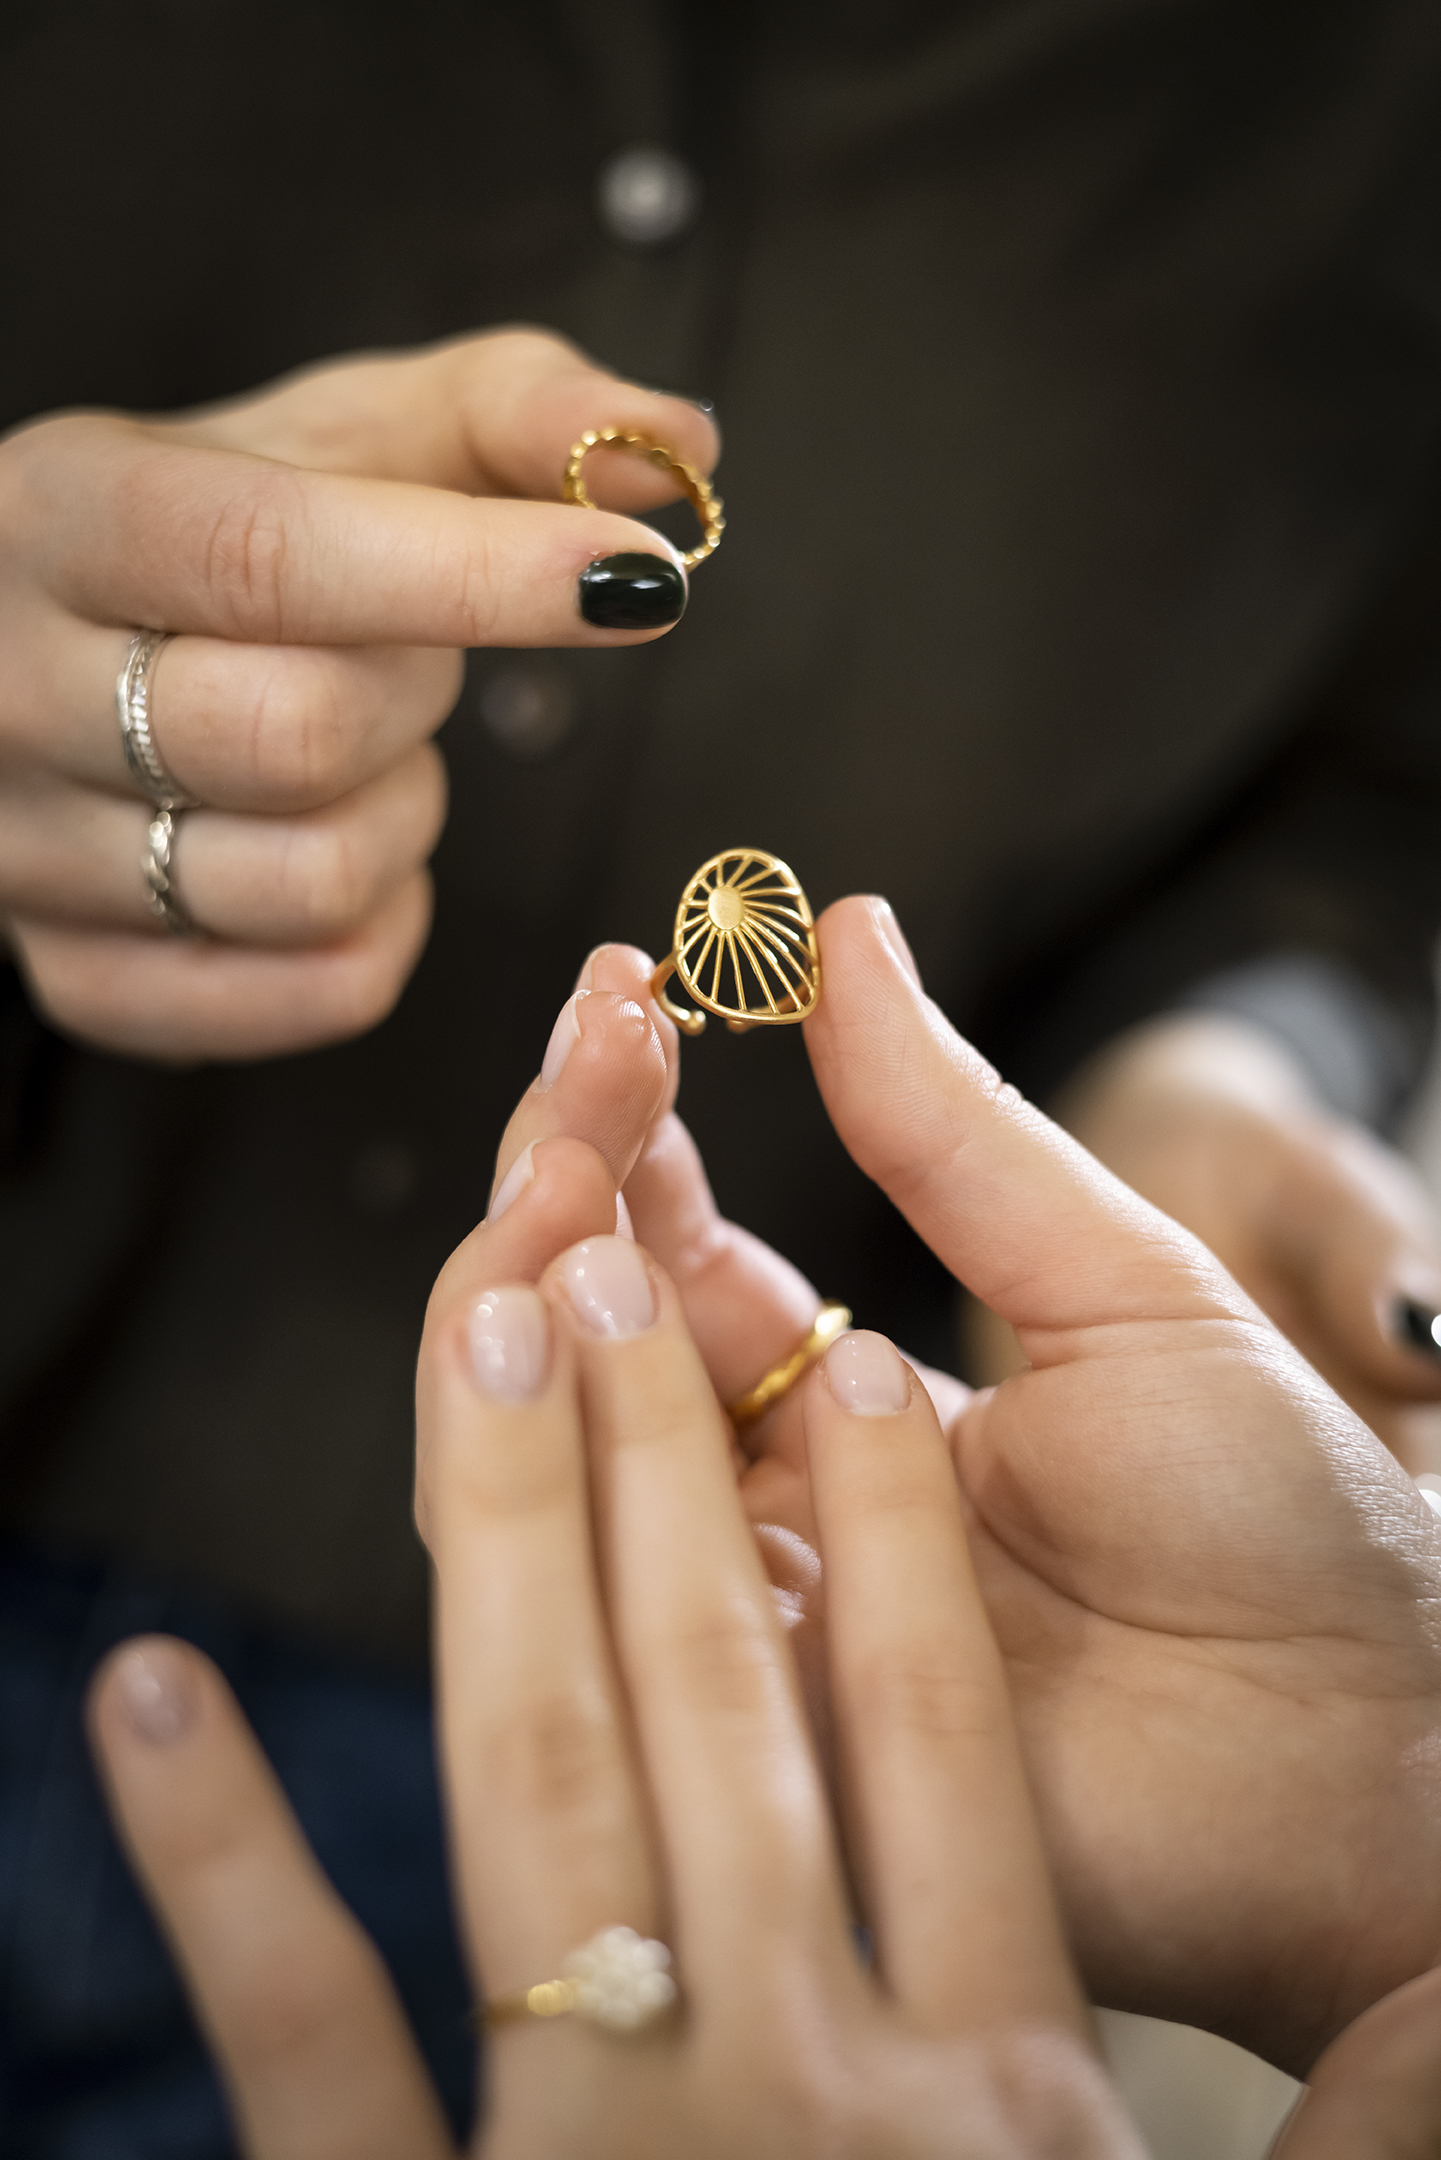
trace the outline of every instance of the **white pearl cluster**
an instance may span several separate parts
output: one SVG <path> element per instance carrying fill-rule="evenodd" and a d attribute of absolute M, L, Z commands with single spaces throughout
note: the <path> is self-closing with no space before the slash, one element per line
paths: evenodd
<path fill-rule="evenodd" d="M 634 2032 L 663 2013 L 676 1999 L 677 1987 L 669 1972 L 670 1952 L 662 1942 L 643 1939 L 628 1925 L 606 1928 L 565 1959 L 564 1972 L 573 1989 L 572 2006 L 575 2013 L 615 2032 Z"/>

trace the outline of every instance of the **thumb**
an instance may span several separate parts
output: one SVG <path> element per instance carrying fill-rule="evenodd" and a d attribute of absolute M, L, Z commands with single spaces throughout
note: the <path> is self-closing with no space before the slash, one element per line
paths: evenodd
<path fill-rule="evenodd" d="M 1221 1313 L 1251 1317 L 1254 1309 L 1197 1240 L 1132 1193 L 1014 1089 L 953 1028 L 921 987 L 887 902 L 853 896 L 829 908 L 818 923 L 825 996 L 804 1029 L 817 1082 L 836 1131 L 860 1167 L 875 1180 L 953 1273 L 1017 1329 L 1069 1330 L 1122 1320 L 1193 1317 Z M 1051 1362 L 1065 1351 L 1025 1343 L 1033 1362 Z"/>

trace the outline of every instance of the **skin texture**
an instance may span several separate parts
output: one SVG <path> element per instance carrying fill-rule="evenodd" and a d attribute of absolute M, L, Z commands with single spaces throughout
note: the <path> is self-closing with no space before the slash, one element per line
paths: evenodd
<path fill-rule="evenodd" d="M 675 1945 L 687 2012 L 630 2047 L 568 2025 L 505 2027 L 496 2037 L 496 2106 L 481 2149 L 536 2160 L 608 2153 L 1135 2156 L 1138 2148 L 1095 2066 L 1030 1796 L 1082 1951 L 1126 1945 L 1137 2006 L 1165 2010 L 1177 1941 L 1214 1999 L 1233 1986 L 1241 2024 L 1295 2034 L 1297 2011 L 1363 1994 L 1406 1937 L 1381 1846 L 1396 1841 L 1412 1907 L 1425 1907 L 1433 1746 L 1435 1540 L 1395 1467 L 1206 1255 L 1004 1088 L 926 1003 L 884 904 L 849 901 L 822 921 L 830 1033 L 811 1043 L 819 1078 L 853 1145 L 1022 1331 L 1031 1371 L 985 1396 L 931 1380 L 952 1424 L 945 1439 L 928 1389 L 879 1337 L 866 1337 L 874 1399 L 858 1414 L 846 1339 L 774 1415 L 752 1462 L 739 1457 L 715 1402 L 716 1360 L 754 1358 L 758 1324 L 787 1325 L 801 1279 L 714 1214 L 671 1111 L 676 1049 L 645 995 L 646 955 L 604 948 L 505 1136 L 497 1183 L 512 1196 L 453 1256 L 434 1291 L 418 1381 L 417 1513 L 436 1562 L 444 1761 L 464 1927 L 477 1963 L 502 1989 L 543 1976 L 594 1926 L 625 1918 Z M 195 1651 L 155 1638 L 113 1654 L 92 1690 L 91 1731 L 118 1822 L 222 2060 L 249 2151 L 266 2159 L 449 2151 L 383 1974 L 316 1869 L 224 1685 Z M 1287 2160 L 1420 2155 L 1441 2132 L 1434 1974 L 1370 2009 L 1330 2047 L 1282 2144 Z M 571 1240 L 610 1247 L 619 1178 L 681 1256 L 677 1281 L 641 1257 L 654 1324 L 605 1340 L 582 1326 L 568 1292 Z M 529 1284 L 549 1346 L 540 1393 L 522 1404 L 487 1401 L 471 1376 L 467 1321 L 496 1283 Z M 787 1647 L 808 1630 L 818 1650 L 849 1852 L 838 1853 Z M 830 1620 L 819 1630 L 818 1566 L 794 1533 L 748 1530 L 758 1502 L 790 1495 L 822 1557 Z M 1367 1843 L 1342 1924 L 1325 1886 L 1357 1839 L 1354 1782 L 1369 1780 Z M 845 1882 L 859 1885 L 878 1943 L 875 1975 L 863 1976 L 848 1947 Z M 1272 1788 L 1290 1805 L 1287 1852 L 1269 1834 Z M 684 1319 L 710 1312 L 709 1370 Z M 1318 1992 L 1305 1963 L 1333 1936 Z"/>
<path fill-rule="evenodd" d="M 445 774 L 430 738 L 456 700 L 464 647 L 641 643 L 662 632 L 597 630 L 580 618 L 576 580 L 592 559 L 632 549 L 672 558 L 668 543 L 629 516 L 562 505 L 559 479 L 570 445 L 589 427 L 614 423 L 659 436 L 707 471 L 719 451 L 714 424 L 691 404 L 618 382 L 557 337 L 505 330 L 403 356 L 336 361 L 214 410 L 162 419 L 84 412 L 36 421 L 0 442 L 0 633 L 8 656 L 0 721 L 0 929 L 41 1007 L 58 1027 L 102 1047 L 168 1060 L 265 1057 L 342 1039 L 376 1024 L 393 1006 L 423 946 L 430 917 L 427 861 L 445 818 Z M 134 626 L 174 631 L 152 673 L 151 720 L 168 769 L 205 806 L 181 817 L 172 860 L 176 888 L 203 936 L 173 940 L 149 912 L 139 866 L 149 812 L 128 778 L 113 701 L 116 677 Z M 644 511 L 674 497 L 655 467 L 611 451 L 586 467 L 595 495 L 620 511 Z"/>

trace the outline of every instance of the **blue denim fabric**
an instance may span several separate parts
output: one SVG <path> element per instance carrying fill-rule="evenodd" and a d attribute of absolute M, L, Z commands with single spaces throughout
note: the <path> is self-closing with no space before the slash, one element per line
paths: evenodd
<path fill-rule="evenodd" d="M 223 2100 L 170 1962 L 110 1829 L 81 1729 L 83 1692 L 97 1661 L 117 1640 L 158 1629 L 198 1643 L 226 1674 L 287 1790 L 321 1864 L 384 1954 L 457 2130 L 472 2116 L 475 2067 L 467 1989 L 450 1915 L 427 1691 L 297 1646 L 204 1599 L 118 1571 L 62 1566 L 22 1548 L 0 1545 L 0 2152 L 9 2160 L 230 2160 L 236 2151 Z"/>

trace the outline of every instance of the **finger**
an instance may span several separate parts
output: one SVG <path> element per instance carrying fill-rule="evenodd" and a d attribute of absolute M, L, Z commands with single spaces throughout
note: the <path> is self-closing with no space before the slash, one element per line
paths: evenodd
<path fill-rule="evenodd" d="M 197 808 L 178 818 L 169 860 L 173 887 L 199 929 L 231 943 L 254 946 L 311 946 L 330 943 L 358 928 L 423 866 L 439 837 L 447 804 L 444 765 L 434 747 L 421 744 L 388 773 L 324 808 L 299 817 L 252 817 Z M 10 791 L 0 803 L 0 905 L 53 922 L 167 935 L 152 911 L 141 865 L 152 808 L 63 783 Z"/>
<path fill-rule="evenodd" d="M 636 1237 L 672 1276 L 694 1339 L 722 1401 L 732 1401 L 793 1351 L 814 1324 L 822 1300 L 804 1276 L 761 1240 L 719 1215 L 695 1142 L 674 1112 L 656 1123 L 624 1185 Z"/>
<path fill-rule="evenodd" d="M 1281 1268 L 1299 1307 L 1297 1341 L 1309 1351 L 1308 1335 L 1320 1335 L 1331 1362 L 1390 1396 L 1418 1399 L 1441 1397 L 1441 1267 L 1431 1210 L 1417 1175 L 1393 1151 L 1359 1128 L 1329 1123 L 1298 1134 L 1288 1156 L 1273 1215 Z"/>
<path fill-rule="evenodd" d="M 506 1993 L 560 1976 L 565 1956 L 606 1926 L 623 1924 L 652 1935 L 660 1917 L 642 1814 L 595 1578 L 580 1414 L 570 1345 L 555 1338 L 545 1302 L 532 1287 L 510 1284 L 459 1299 L 457 1278 L 430 1310 L 418 1394 L 429 1542 L 438 1577 L 436 1634 L 446 1788 L 469 1938 L 492 1993 Z"/>
<path fill-rule="evenodd" d="M 36 1004 L 61 1032 L 113 1051 L 180 1063 L 209 1059 L 253 1059 L 283 1055 L 358 1036 L 383 1019 L 397 1001 L 426 941 L 431 913 L 430 879 L 423 871 L 410 878 L 355 932 L 324 946 L 289 953 L 228 945 L 204 937 L 159 939 L 145 934 L 77 928 L 16 915 L 9 926 L 12 945 Z"/>
<path fill-rule="evenodd" d="M 280 813 L 322 806 L 382 773 L 435 731 L 455 704 L 463 671 L 459 652 L 414 646 L 332 647 L 241 643 L 214 638 L 178 636 L 154 659 L 149 682 L 149 720 L 167 768 L 185 791 L 213 808 Z M 126 656 L 129 632 L 80 622 L 57 608 L 11 677 L 9 713 L 12 735 L 43 769 L 134 796 L 115 711 L 115 685 Z"/>
<path fill-rule="evenodd" d="M 586 1142 L 563 1135 L 536 1142 L 526 1160 L 526 1176 L 504 1208 L 495 1208 L 449 1256 L 431 1292 L 417 1383 L 420 1412 L 417 1447 L 416 1520 L 423 1539 L 429 1540 L 430 1508 L 427 1479 L 427 1434 L 436 1421 L 426 1411 L 426 1391 L 433 1362 L 426 1351 L 430 1335 L 446 1316 L 470 1307 L 494 1283 L 535 1283 L 563 1249 L 587 1236 L 610 1233 L 615 1220 L 616 1187 L 603 1157 Z"/>
<path fill-rule="evenodd" d="M 513 328 L 455 340 L 412 354 L 329 362 L 286 379 L 261 398 L 253 396 L 191 416 L 172 430 L 178 438 L 241 450 L 315 469 L 415 481 L 474 494 L 499 492 L 539 500 L 555 500 L 571 447 L 591 428 L 618 427 L 663 442 L 704 473 L 712 470 L 720 447 L 715 423 L 695 402 L 622 381 L 553 333 Z M 644 460 L 600 451 L 586 467 L 587 487 L 596 499 L 628 511 L 670 502 L 678 492 L 673 481 Z"/>
<path fill-rule="evenodd" d="M 1271 2160 L 1418 2160 L 1441 2149 L 1441 1972 L 1433 1969 L 1376 2003 L 1334 2041 L 1314 2068 L 1305 2091 L 1272 2150 Z"/>
<path fill-rule="evenodd" d="M 436 2160 L 454 2150 L 383 1961 L 315 1862 L 276 1779 L 219 1673 L 196 1650 L 168 1638 L 151 1636 L 123 1646 L 105 1661 L 92 1687 L 87 1714 L 91 1741 L 120 1836 L 177 1958 L 227 2084 L 246 2151 L 259 2160 L 391 2160 L 399 2152 Z"/>
<path fill-rule="evenodd" d="M 881 1972 L 910 2017 L 943 2032 L 1040 2019 L 1085 2033 L 1085 2011 L 1063 1941 L 1021 1760 L 1004 1673 L 973 1575 L 954 1472 L 930 1398 L 914 1374 L 883 1336 L 852 1332 L 835 1344 L 803 1390 L 806 1435 L 826 1586 L 832 1690 L 851 1818 L 851 1855 L 864 1882 Z"/>
<path fill-rule="evenodd" d="M 742 1973 L 752 2002 L 762 2001 L 776 1974 L 765 1967 L 767 1945 L 792 1958 L 830 1951 L 840 1964 L 847 1955 L 841 1890 L 819 1775 L 806 1735 L 796 1677 L 757 1548 L 737 1499 L 726 1423 L 684 1322 L 675 1289 L 629 1240 L 589 1239 L 562 1256 L 544 1280 L 561 1331 L 573 1337 L 581 1374 L 600 1549 L 612 1634 L 630 1698 L 665 1857 L 689 1990 L 733 1992 Z"/>
<path fill-rule="evenodd" d="M 673 1085 L 657 1023 L 639 999 L 619 991 L 578 988 L 560 1011 L 536 1078 L 512 1114 L 498 1151 L 492 1207 L 501 1204 L 528 1175 L 529 1149 L 539 1140 L 565 1134 L 586 1140 L 600 1152 L 621 1184 Z"/>
<path fill-rule="evenodd" d="M 1254 1308 L 1198 1243 L 1123 1186 L 1013 1089 L 953 1029 L 920 988 L 889 907 L 881 900 L 852 898 L 829 908 L 819 926 L 826 995 L 805 1028 L 814 1070 L 829 1114 L 848 1150 L 962 1282 L 1017 1328 L 1033 1364 L 1075 1353 L 1056 1333 L 1121 1320 L 1225 1313 L 1254 1318 Z"/>
<path fill-rule="evenodd" d="M 675 615 L 650 629 L 595 628 L 580 614 L 580 574 L 599 559 L 636 551 L 678 566 L 679 556 L 653 529 L 611 514 L 553 503 L 487 500 L 402 483 L 309 472 L 248 456 L 164 442 L 138 424 L 86 417 L 48 424 L 16 439 L 11 451 L 34 540 L 33 572 L 48 593 L 85 621 L 194 632 L 224 639 L 278 645 L 607 646 L 645 642 L 669 629 L 684 605 L 684 574 L 664 573 L 674 588 Z"/>

